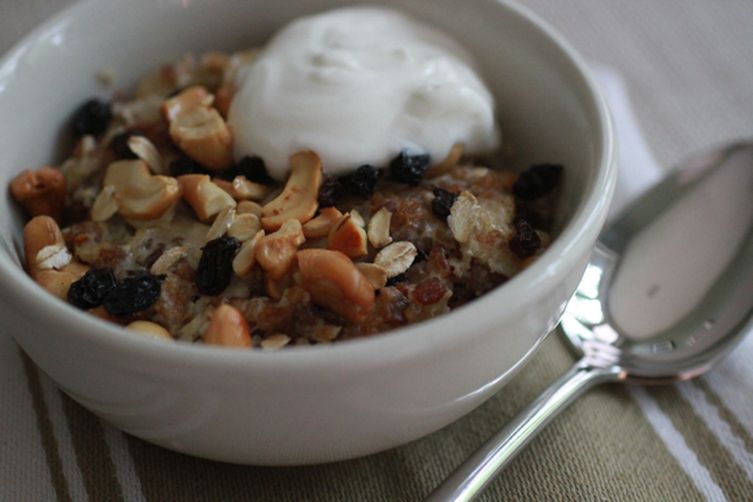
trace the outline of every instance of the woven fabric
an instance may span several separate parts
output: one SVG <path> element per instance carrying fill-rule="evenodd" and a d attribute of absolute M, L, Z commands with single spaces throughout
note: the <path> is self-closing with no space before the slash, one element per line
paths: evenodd
<path fill-rule="evenodd" d="M 349 462 L 301 468 L 262 468 L 219 464 L 172 453 L 123 434 L 94 417 L 56 389 L 53 383 L 20 351 L 7 333 L 0 333 L 0 500 L 281 500 L 285 501 L 418 500 L 430 492 L 447 474 L 573 363 L 573 357 L 556 335 L 549 338 L 527 366 L 501 392 L 472 413 L 440 431 L 401 448 Z M 601 387 L 588 393 L 547 427 L 483 495 L 481 500 L 753 500 L 753 382 L 749 362 L 753 354 L 753 338 L 749 337 L 723 365 L 699 380 L 665 388 Z M 647 142 L 660 165 L 672 166 L 690 152 L 737 138 L 753 137 L 753 2 L 740 0 L 528 0 L 522 2 L 557 28 L 590 61 L 611 67 L 622 79 Z M 0 53 L 5 51 L 32 26 L 72 2 L 68 0 L 0 0 Z"/>

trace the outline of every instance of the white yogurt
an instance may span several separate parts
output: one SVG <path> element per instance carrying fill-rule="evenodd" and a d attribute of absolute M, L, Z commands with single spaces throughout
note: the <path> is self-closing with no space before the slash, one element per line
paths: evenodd
<path fill-rule="evenodd" d="M 277 33 L 258 57 L 240 77 L 239 87 L 230 109 L 229 122 L 234 134 L 236 158 L 256 154 L 265 160 L 270 176 L 283 180 L 287 175 L 289 156 L 302 149 L 311 149 L 319 153 L 328 174 L 345 174 L 363 164 L 384 166 L 403 149 L 430 154 L 434 162 L 441 161 L 456 142 L 464 143 L 466 153 L 484 153 L 497 148 L 500 140 L 492 96 L 473 68 L 472 59 L 456 42 L 444 34 L 392 9 L 377 7 L 347 7 L 296 20 Z"/>

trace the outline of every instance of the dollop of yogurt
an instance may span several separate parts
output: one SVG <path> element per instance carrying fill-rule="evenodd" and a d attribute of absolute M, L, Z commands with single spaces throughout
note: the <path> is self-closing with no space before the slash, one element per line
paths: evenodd
<path fill-rule="evenodd" d="M 254 154 L 264 159 L 270 175 L 283 181 L 287 174 L 290 156 L 298 150 L 311 149 L 318 153 L 328 174 L 345 175 L 361 165 L 386 166 L 402 149 L 430 154 L 433 162 L 441 162 L 455 143 L 464 143 L 466 153 L 484 153 L 497 148 L 500 140 L 493 97 L 475 70 L 473 60 L 462 47 L 447 35 L 396 10 L 382 7 L 346 7 L 295 20 L 280 30 L 245 71 L 241 72 L 228 119 L 234 134 L 236 158 Z"/>

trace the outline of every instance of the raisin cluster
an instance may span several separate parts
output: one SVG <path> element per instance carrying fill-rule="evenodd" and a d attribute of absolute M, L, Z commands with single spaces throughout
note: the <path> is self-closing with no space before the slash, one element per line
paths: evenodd
<path fill-rule="evenodd" d="M 325 178 L 319 190 L 318 202 L 320 207 L 328 207 L 335 206 L 342 197 L 348 195 L 362 199 L 367 199 L 372 196 L 376 188 L 380 173 L 379 170 L 370 165 L 362 165 L 352 173 L 341 177 L 330 176 Z"/>
<path fill-rule="evenodd" d="M 412 154 L 407 150 L 402 150 L 400 154 L 391 161 L 390 166 L 391 177 L 396 181 L 402 183 L 412 186 L 417 186 L 421 181 L 430 163 L 430 156 L 427 154 Z"/>
<path fill-rule="evenodd" d="M 156 277 L 147 273 L 139 273 L 118 282 L 111 268 L 92 268 L 80 279 L 70 286 L 67 297 L 70 304 L 85 310 L 103 306 L 108 313 L 118 316 L 130 315 L 147 309 L 156 302 L 161 293 L 161 281 Z"/>
<path fill-rule="evenodd" d="M 156 277 L 150 274 L 144 273 L 124 279 L 119 285 L 108 293 L 104 299 L 103 304 L 108 313 L 118 316 L 130 315 L 145 310 L 156 302 L 160 296 L 161 292 L 161 281 Z"/>

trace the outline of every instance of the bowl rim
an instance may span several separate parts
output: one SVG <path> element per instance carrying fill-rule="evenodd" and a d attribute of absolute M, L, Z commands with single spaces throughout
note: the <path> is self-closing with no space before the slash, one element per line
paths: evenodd
<path fill-rule="evenodd" d="M 577 254 L 574 249 L 594 225 L 600 225 L 606 216 L 616 182 L 616 157 L 613 127 L 606 103 L 591 76 L 583 59 L 553 27 L 529 9 L 510 0 L 494 0 L 498 7 L 503 9 L 519 23 L 526 24 L 553 46 L 560 58 L 568 64 L 588 97 L 589 115 L 595 117 L 596 135 L 600 140 L 595 146 L 594 156 L 598 165 L 592 188 L 580 202 L 579 207 L 547 251 L 534 263 L 500 287 L 461 307 L 438 317 L 376 335 L 333 344 L 293 347 L 284 351 L 241 350 L 183 342 L 170 343 L 130 333 L 124 328 L 76 309 L 40 288 L 13 259 L 10 248 L 6 250 L 10 259 L 0 259 L 0 283 L 14 293 L 3 297 L 3 302 L 23 312 L 34 312 L 37 320 L 49 326 L 58 325 L 86 340 L 87 344 L 98 349 L 113 350 L 123 354 L 136 354 L 144 360 L 181 361 L 209 368 L 218 362 L 225 368 L 240 367 L 300 369 L 331 367 L 335 363 L 368 367 L 380 366 L 384 358 L 375 357 L 381 352 L 387 352 L 392 363 L 418 356 L 439 345 L 446 349 L 469 342 L 468 337 L 457 337 L 456 332 L 479 332 L 502 318 L 495 309 L 495 305 L 505 305 L 507 312 L 513 312 L 534 301 L 559 281 L 564 271 L 572 266 Z M 98 0 L 85 0 L 65 8 L 35 28 L 14 45 L 0 60 L 0 70 L 20 58 L 41 34 L 86 9 Z M 516 294 L 523 288 L 532 294 L 526 295 Z"/>

